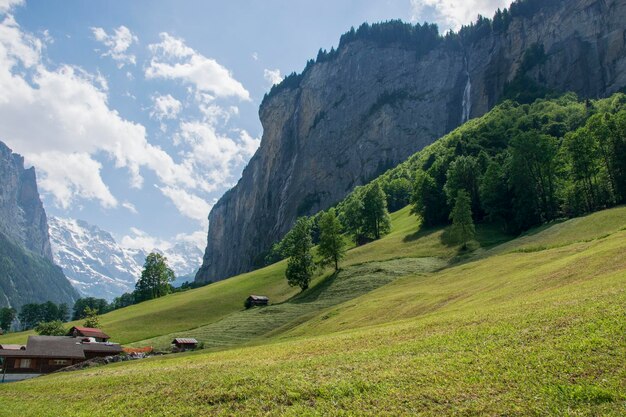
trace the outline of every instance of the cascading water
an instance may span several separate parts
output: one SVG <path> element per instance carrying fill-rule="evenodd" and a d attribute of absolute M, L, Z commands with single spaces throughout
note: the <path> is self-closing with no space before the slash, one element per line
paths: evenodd
<path fill-rule="evenodd" d="M 462 105 L 462 123 L 464 123 L 470 119 L 471 105 L 471 79 L 468 68 L 467 57 L 464 61 L 465 63 L 465 73 L 467 80 L 463 94 Z"/>

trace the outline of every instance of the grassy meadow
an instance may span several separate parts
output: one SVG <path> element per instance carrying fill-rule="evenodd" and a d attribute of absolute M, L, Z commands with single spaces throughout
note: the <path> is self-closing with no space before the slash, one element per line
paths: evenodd
<path fill-rule="evenodd" d="M 519 238 L 500 244 L 505 239 L 494 231 L 483 230 L 479 236 L 485 246 L 473 255 L 458 256 L 458 249 L 442 242 L 441 231 L 419 231 L 417 220 L 405 211 L 394 214 L 394 230 L 384 240 L 350 251 L 340 275 L 323 274 L 308 291 L 299 295 L 285 285 L 280 264 L 218 284 L 155 301 L 166 305 L 189 296 L 189 302 L 178 301 L 185 309 L 215 297 L 208 292 L 224 286 L 233 302 L 219 311 L 215 305 L 204 304 L 217 317 L 188 317 L 190 333 L 202 338 L 210 349 L 48 376 L 0 386 L 0 415 L 59 416 L 194 415 L 522 415 L 620 416 L 626 414 L 626 210 L 622 207 L 536 229 Z M 274 294 L 274 306 L 242 311 L 240 295 L 251 291 Z M 167 337 L 179 330 L 155 317 L 134 319 Z"/>

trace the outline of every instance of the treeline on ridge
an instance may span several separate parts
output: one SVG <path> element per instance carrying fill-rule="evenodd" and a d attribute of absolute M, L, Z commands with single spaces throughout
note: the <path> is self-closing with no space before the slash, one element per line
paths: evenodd
<path fill-rule="evenodd" d="M 536 226 L 559 219 L 578 216 L 626 202 L 626 95 L 618 93 L 607 99 L 580 101 L 572 92 L 555 99 L 540 99 L 531 104 L 522 104 L 512 101 L 505 101 L 481 118 L 472 120 L 364 186 L 358 187 L 335 207 L 344 231 L 352 236 L 358 245 L 378 238 L 389 230 L 387 210 L 395 211 L 409 204 L 426 227 L 449 225 L 451 211 L 460 192 L 468 194 L 473 222 L 498 224 L 505 233 L 515 235 Z M 273 247 L 266 258 L 266 264 L 285 258 L 289 251 L 290 233 Z M 311 217 L 313 242 L 318 240 L 317 224 L 323 212 Z"/>
<path fill-rule="evenodd" d="M 422 23 L 412 24 L 397 20 L 392 20 L 373 24 L 363 23 L 357 29 L 353 27 L 341 36 L 336 50 L 333 46 L 329 51 L 323 49 L 319 50 L 316 59 L 310 59 L 301 73 L 293 72 L 285 77 L 281 82 L 272 86 L 270 90 L 263 98 L 263 102 L 282 91 L 298 88 L 305 75 L 315 64 L 334 60 L 347 45 L 356 41 L 364 41 L 371 42 L 379 46 L 397 45 L 408 50 L 414 51 L 417 59 L 438 47 L 443 47 L 450 50 L 459 50 L 466 46 L 485 38 L 494 33 L 500 33 L 506 31 L 513 19 L 518 17 L 529 18 L 533 16 L 542 9 L 559 5 L 564 0 L 515 0 L 508 9 L 498 9 L 492 19 L 479 15 L 475 22 L 462 26 L 458 32 L 449 31 L 442 36 L 436 24 Z"/>

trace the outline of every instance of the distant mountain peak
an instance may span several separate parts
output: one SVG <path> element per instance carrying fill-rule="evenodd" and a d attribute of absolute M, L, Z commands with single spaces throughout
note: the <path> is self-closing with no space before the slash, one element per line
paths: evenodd
<path fill-rule="evenodd" d="M 68 279 L 83 295 L 109 299 L 134 290 L 135 283 L 141 274 L 143 263 L 149 251 L 122 247 L 110 233 L 83 220 L 67 218 L 51 217 L 49 223 L 53 255 L 56 263 L 61 266 Z M 178 277 L 188 276 L 194 273 L 201 261 L 202 251 L 193 245 L 185 245 L 180 243 L 165 251 L 157 249 L 151 250 L 164 254 L 168 259 L 168 263 Z"/>

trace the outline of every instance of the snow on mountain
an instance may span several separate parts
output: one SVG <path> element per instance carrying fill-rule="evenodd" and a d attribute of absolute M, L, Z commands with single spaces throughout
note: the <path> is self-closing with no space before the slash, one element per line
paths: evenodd
<path fill-rule="evenodd" d="M 148 250 L 125 248 L 118 244 L 112 235 L 96 226 L 81 220 L 49 217 L 49 228 L 54 260 L 63 270 L 69 280 L 83 295 L 104 298 L 110 300 L 124 293 L 133 291 L 136 281 L 141 274 L 143 264 Z M 168 258 L 168 264 L 174 271 L 177 277 L 186 277 L 195 272 L 203 258 L 201 249 L 190 243 L 179 243 L 164 251 L 153 248 Z M 176 285 L 181 280 L 177 278 Z"/>

